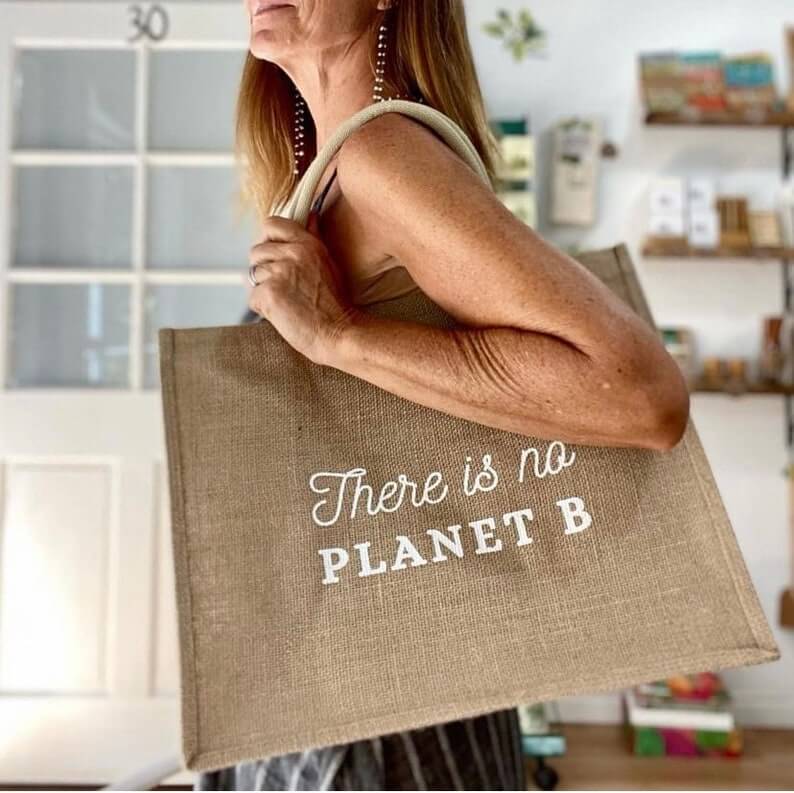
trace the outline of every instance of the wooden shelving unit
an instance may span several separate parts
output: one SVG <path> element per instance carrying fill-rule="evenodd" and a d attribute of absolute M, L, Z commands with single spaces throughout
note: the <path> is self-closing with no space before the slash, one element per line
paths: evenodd
<path fill-rule="evenodd" d="M 766 395 L 789 396 L 794 395 L 794 386 L 789 386 L 769 384 L 749 383 L 740 390 L 731 390 L 727 388 L 714 386 L 701 382 L 696 382 L 690 389 L 691 393 L 702 393 L 721 394 L 731 396 Z"/>
<path fill-rule="evenodd" d="M 759 112 L 725 112 L 647 113 L 645 120 L 646 125 L 716 128 L 778 128 L 781 134 L 781 174 L 784 181 L 789 178 L 794 170 L 794 110 Z M 678 253 L 658 252 L 658 246 L 648 244 L 643 250 L 644 255 L 653 257 L 657 256 L 695 258 L 708 258 L 779 259 L 781 264 L 784 294 L 784 309 L 786 313 L 794 312 L 794 291 L 792 287 L 791 264 L 794 260 L 794 249 L 718 248 L 714 250 L 693 249 L 686 245 Z M 745 391 L 738 393 L 732 390 L 713 388 L 701 383 L 691 389 L 693 393 L 718 393 L 740 395 L 775 394 L 784 397 L 786 417 L 786 437 L 790 458 L 794 460 L 794 387 L 750 384 Z M 788 588 L 781 593 L 779 611 L 780 625 L 794 629 L 794 588 Z"/>
<path fill-rule="evenodd" d="M 647 113 L 645 119 L 646 125 L 713 128 L 718 127 L 761 128 L 778 128 L 781 132 L 781 172 L 783 180 L 788 179 L 794 169 L 794 112 L 786 110 L 759 112 L 704 112 L 692 111 L 676 113 Z M 743 248 L 719 247 L 715 249 L 693 248 L 686 243 L 662 244 L 654 240 L 647 240 L 642 249 L 643 256 L 654 258 L 706 258 L 764 260 L 779 260 L 782 268 L 785 309 L 787 313 L 794 311 L 794 290 L 790 265 L 794 260 L 794 248 Z M 747 395 L 758 394 L 778 394 L 784 396 L 786 402 L 787 442 L 789 449 L 794 449 L 794 388 L 773 388 L 753 386 L 742 392 Z M 693 391 L 703 393 L 735 393 L 730 391 L 697 386 Z"/>
<path fill-rule="evenodd" d="M 676 113 L 648 113 L 645 118 L 645 123 L 651 125 L 666 125 L 689 126 L 697 125 L 706 126 L 777 127 L 794 127 L 794 112 L 786 110 L 756 112 L 752 111 L 740 112 L 735 111 L 715 112 L 703 112 L 691 111 Z"/>
<path fill-rule="evenodd" d="M 674 245 L 667 243 L 660 243 L 654 240 L 647 240 L 642 247 L 642 256 L 654 258 L 713 258 L 765 260 L 790 259 L 794 261 L 794 248 L 753 247 L 743 248 L 722 247 L 712 248 L 694 248 L 686 244 Z"/>

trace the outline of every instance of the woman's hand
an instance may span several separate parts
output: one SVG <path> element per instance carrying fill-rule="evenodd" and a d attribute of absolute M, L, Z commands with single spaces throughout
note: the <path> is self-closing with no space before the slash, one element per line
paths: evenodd
<path fill-rule="evenodd" d="M 249 308 L 270 322 L 290 345 L 315 363 L 327 364 L 331 358 L 336 341 L 357 312 L 346 300 L 342 276 L 320 236 L 316 213 L 310 213 L 307 230 L 295 221 L 271 215 L 263 224 L 264 239 L 250 249 L 249 263 L 256 266 L 254 275 L 258 285 L 250 289 L 248 303 Z"/>

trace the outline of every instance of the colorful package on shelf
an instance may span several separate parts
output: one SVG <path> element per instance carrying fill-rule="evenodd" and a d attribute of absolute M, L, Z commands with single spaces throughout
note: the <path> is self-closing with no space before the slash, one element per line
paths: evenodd
<path fill-rule="evenodd" d="M 724 63 L 725 94 L 728 106 L 739 110 L 756 109 L 766 110 L 772 108 L 777 100 L 772 59 L 765 53 L 753 53 L 745 55 L 727 58 Z"/>
<path fill-rule="evenodd" d="M 529 757 L 556 757 L 563 756 L 566 752 L 567 747 L 565 736 L 559 733 L 549 733 L 541 735 L 521 735 L 521 741 L 523 754 Z"/>
<path fill-rule="evenodd" d="M 528 132 L 529 125 L 527 117 L 491 119 L 489 123 L 499 145 L 500 156 L 497 162 L 497 195 L 505 206 L 524 223 L 534 228 L 537 220 L 537 212 L 534 188 L 535 178 L 535 144 L 533 136 Z"/>
<path fill-rule="evenodd" d="M 730 707 L 730 698 L 720 677 L 712 672 L 697 675 L 681 676 L 639 686 L 625 692 L 625 704 L 627 727 L 634 754 L 648 756 L 709 756 L 738 757 L 742 751 L 741 735 L 737 728 Z"/>
<path fill-rule="evenodd" d="M 624 693 L 625 714 L 635 754 L 664 754 L 695 755 L 710 754 L 733 755 L 740 753 L 741 747 L 733 714 L 730 708 L 730 698 L 718 674 L 705 673 L 698 675 L 680 676 L 630 689 Z"/>
<path fill-rule="evenodd" d="M 498 140 L 501 156 L 497 166 L 497 177 L 504 182 L 513 183 L 518 182 L 527 188 L 533 185 L 535 177 L 535 145 L 533 136 L 528 134 L 503 134 Z"/>
<path fill-rule="evenodd" d="M 723 75 L 723 67 L 721 53 L 714 51 L 681 53 L 680 57 L 686 106 L 706 112 L 725 110 L 726 105 Z"/>
<path fill-rule="evenodd" d="M 742 739 L 740 731 L 735 729 L 729 732 L 718 732 L 677 728 L 645 727 L 630 728 L 632 752 L 637 756 L 677 756 L 700 757 L 717 757 L 734 758 L 742 755 Z"/>
<path fill-rule="evenodd" d="M 688 328 L 668 326 L 661 326 L 660 330 L 665 348 L 678 365 L 689 387 L 695 387 L 696 374 L 693 333 Z M 644 704 L 642 699 L 638 696 L 639 703 Z"/>
<path fill-rule="evenodd" d="M 725 707 L 731 700 L 720 675 L 710 672 L 696 674 L 672 677 L 665 680 L 640 685 L 635 688 L 634 693 L 637 703 L 642 707 L 668 707 L 672 705 L 693 703 L 700 707 Z"/>
<path fill-rule="evenodd" d="M 517 707 L 523 752 L 526 756 L 539 757 L 545 757 L 560 756 L 566 753 L 566 739 L 562 734 L 551 730 L 546 710 L 546 705 L 542 703 L 531 704 Z"/>
<path fill-rule="evenodd" d="M 645 106 L 648 112 L 673 113 L 680 111 L 685 102 L 681 64 L 678 53 L 672 52 L 650 53 L 640 54 L 639 59 L 641 87 Z"/>

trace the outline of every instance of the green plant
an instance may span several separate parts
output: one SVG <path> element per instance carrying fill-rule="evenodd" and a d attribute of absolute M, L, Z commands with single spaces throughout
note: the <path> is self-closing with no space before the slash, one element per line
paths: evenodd
<path fill-rule="evenodd" d="M 514 19 L 510 12 L 504 9 L 498 9 L 496 21 L 484 23 L 482 27 L 487 34 L 503 40 L 505 48 L 509 50 L 518 63 L 531 54 L 539 51 L 545 46 L 546 34 L 537 26 L 530 11 L 526 9 L 521 9 Z"/>

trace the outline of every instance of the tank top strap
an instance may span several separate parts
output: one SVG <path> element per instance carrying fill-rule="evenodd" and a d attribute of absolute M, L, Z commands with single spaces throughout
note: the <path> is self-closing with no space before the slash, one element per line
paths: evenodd
<path fill-rule="evenodd" d="M 336 166 L 330 178 L 317 198 L 312 205 L 311 212 L 319 212 L 321 208 L 329 189 L 335 178 L 337 173 L 337 169 Z"/>

